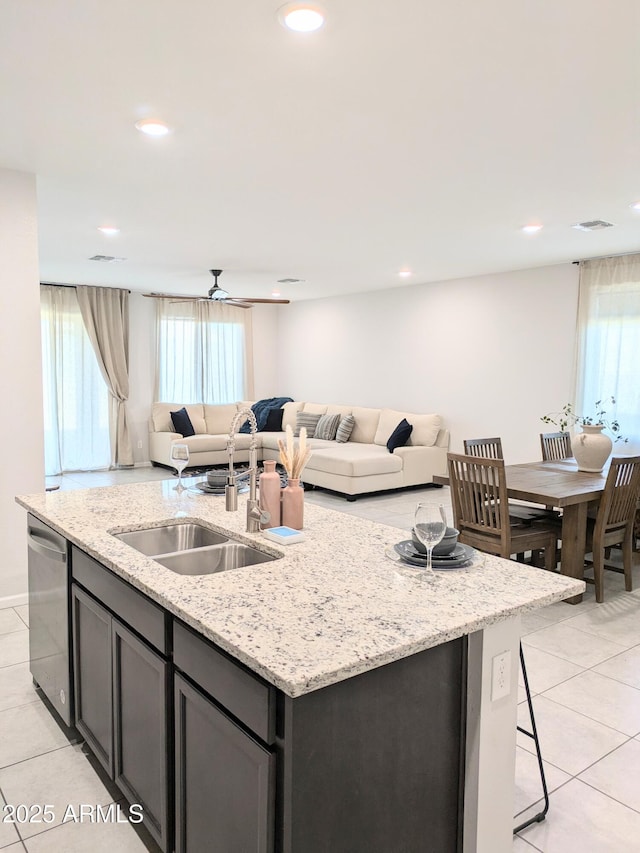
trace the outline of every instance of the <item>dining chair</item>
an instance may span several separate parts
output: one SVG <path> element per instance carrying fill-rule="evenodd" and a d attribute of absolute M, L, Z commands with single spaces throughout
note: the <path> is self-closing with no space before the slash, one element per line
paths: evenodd
<path fill-rule="evenodd" d="M 540 438 L 543 461 L 557 461 L 573 457 L 570 440 L 570 434 L 567 432 L 556 432 L 554 433 L 541 433 Z"/>
<path fill-rule="evenodd" d="M 596 600 L 600 604 L 604 599 L 604 568 L 625 574 L 625 591 L 632 592 L 632 554 L 634 538 L 634 526 L 640 491 L 640 456 L 633 457 L 615 457 L 611 459 L 608 475 L 595 519 L 588 519 L 587 540 L 587 552 L 591 551 L 592 559 L 587 565 L 593 566 L 594 578 L 584 578 L 587 582 L 595 584 Z M 604 563 L 607 550 L 614 545 L 621 545 L 623 568 Z"/>
<path fill-rule="evenodd" d="M 555 571 L 557 559 L 556 550 L 557 531 L 540 523 L 533 526 L 511 522 L 509 514 L 504 460 L 449 453 L 447 457 L 455 527 L 460 531 L 459 541 L 485 552 L 508 558 L 512 555 L 532 551 L 544 550 L 544 568 Z"/>
<path fill-rule="evenodd" d="M 464 451 L 466 455 L 482 458 L 504 459 L 502 445 L 500 436 L 491 438 L 469 439 L 463 440 Z M 510 518 L 517 522 L 525 523 L 547 519 L 550 515 L 557 515 L 552 508 L 535 507 L 509 501 L 509 512 Z"/>

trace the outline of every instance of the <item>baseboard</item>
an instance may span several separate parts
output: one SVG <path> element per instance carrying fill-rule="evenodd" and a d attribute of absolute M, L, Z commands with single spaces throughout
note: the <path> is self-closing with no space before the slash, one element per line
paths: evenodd
<path fill-rule="evenodd" d="M 24 593 L 11 596 L 0 597 L 0 609 L 4 609 L 6 608 L 27 605 L 28 603 L 28 593 Z"/>

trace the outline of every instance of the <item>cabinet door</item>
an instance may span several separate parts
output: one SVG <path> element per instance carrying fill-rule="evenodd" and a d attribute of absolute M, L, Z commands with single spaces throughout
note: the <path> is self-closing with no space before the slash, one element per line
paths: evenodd
<path fill-rule="evenodd" d="M 167 720 L 169 672 L 167 663 L 115 619 L 112 620 L 114 723 L 114 779 L 129 801 L 143 806 L 143 822 L 162 849 L 166 851 L 168 844 L 168 729 Z"/>
<path fill-rule="evenodd" d="M 275 782 L 275 756 L 254 740 L 224 714 L 208 699 L 180 676 L 175 676 L 176 754 L 176 853 L 269 853 L 273 852 L 273 830 Z"/>
<path fill-rule="evenodd" d="M 74 584 L 72 588 L 74 675 L 76 703 L 75 723 L 77 728 L 100 762 L 111 776 L 113 775 L 112 724 L 111 629 L 111 616 L 107 611 Z"/>

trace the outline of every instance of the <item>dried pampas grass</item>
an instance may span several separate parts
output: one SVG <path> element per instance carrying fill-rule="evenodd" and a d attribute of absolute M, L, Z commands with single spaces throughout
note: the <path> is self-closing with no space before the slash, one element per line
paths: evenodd
<path fill-rule="evenodd" d="M 278 438 L 278 443 L 280 454 L 280 460 L 286 472 L 289 479 L 299 479 L 302 471 L 307 463 L 311 455 L 311 451 L 307 446 L 307 435 L 306 428 L 302 427 L 300 431 L 300 435 L 298 444 L 295 443 L 291 426 L 287 424 L 286 431 L 286 443 Z"/>

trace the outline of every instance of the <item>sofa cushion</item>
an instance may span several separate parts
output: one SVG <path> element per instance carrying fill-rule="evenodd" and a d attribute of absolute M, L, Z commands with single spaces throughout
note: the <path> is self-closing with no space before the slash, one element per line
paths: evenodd
<path fill-rule="evenodd" d="M 321 416 L 316 426 L 315 433 L 316 438 L 328 440 L 334 440 L 336 437 L 337 430 L 341 420 L 341 415 L 338 413 L 332 415 L 326 414 Z"/>
<path fill-rule="evenodd" d="M 397 447 L 404 447 L 407 443 L 414 427 L 404 418 L 403 418 L 392 433 L 386 444 L 387 449 L 391 454 Z"/>
<path fill-rule="evenodd" d="M 196 434 L 201 433 L 207 433 L 202 404 L 189 404 L 185 406 L 181 403 L 174 403 L 156 402 L 152 404 L 151 419 L 153 426 L 155 432 L 175 432 L 170 413 L 185 407 L 188 414 Z"/>
<path fill-rule="evenodd" d="M 170 412 L 170 415 L 175 432 L 180 433 L 183 437 L 187 437 L 195 435 L 195 431 L 186 409 L 184 407 L 178 410 Z"/>
<path fill-rule="evenodd" d="M 214 451 L 224 451 L 227 447 L 227 434 L 221 434 L 211 435 L 205 434 L 195 435 L 185 439 L 184 443 L 188 446 L 190 454 L 199 453 L 204 453 Z M 236 450 L 245 450 L 249 448 L 251 443 L 251 436 L 244 434 L 237 434 L 235 438 L 235 446 Z"/>
<path fill-rule="evenodd" d="M 283 418 L 282 427 L 284 431 L 288 424 L 293 430 L 296 425 L 296 414 L 303 409 L 304 402 L 292 402 L 288 403 L 285 403 L 283 407 Z"/>
<path fill-rule="evenodd" d="M 322 404 L 308 403 L 308 402 L 304 404 L 303 412 L 307 413 L 312 414 L 324 415 L 327 411 L 327 404 Z"/>
<path fill-rule="evenodd" d="M 431 414 L 427 415 L 403 412 L 389 409 L 383 409 L 380 414 L 380 418 L 373 442 L 378 445 L 386 445 L 391 434 L 403 418 L 414 427 L 408 442 L 408 446 L 432 446 L 436 441 L 441 424 L 441 419 L 439 415 Z"/>
<path fill-rule="evenodd" d="M 268 412 L 266 422 L 263 428 L 263 431 L 272 432 L 278 432 L 282 431 L 282 424 L 284 412 L 283 408 L 271 408 Z"/>
<path fill-rule="evenodd" d="M 380 409 L 357 407 L 352 407 L 352 413 L 355 420 L 355 424 L 349 441 L 370 444 L 374 443 L 374 439 L 380 418 Z"/>
<path fill-rule="evenodd" d="M 442 419 L 440 415 L 434 414 L 412 414 L 410 413 L 406 415 L 407 419 L 414 427 L 408 442 L 408 446 L 432 446 L 436 443 L 440 429 L 442 425 Z"/>
<path fill-rule="evenodd" d="M 355 477 L 398 472 L 402 470 L 402 459 L 397 455 L 388 453 L 386 447 L 350 442 L 338 445 L 333 443 L 331 447 L 326 449 L 314 449 L 306 468 L 332 474 Z"/>
<path fill-rule="evenodd" d="M 311 414 L 304 411 L 296 413 L 296 425 L 294 431 L 294 436 L 299 436 L 302 428 L 306 428 L 306 434 L 308 438 L 314 437 L 317 424 L 320 419 L 321 415 L 317 414 Z"/>
<path fill-rule="evenodd" d="M 236 404 L 232 404 L 204 405 L 204 415 L 206 427 L 206 433 L 212 435 L 229 433 L 232 421 L 238 410 Z"/>
<path fill-rule="evenodd" d="M 355 419 L 351 413 L 341 418 L 336 434 L 336 441 L 339 443 L 346 443 L 349 439 L 355 425 Z"/>

